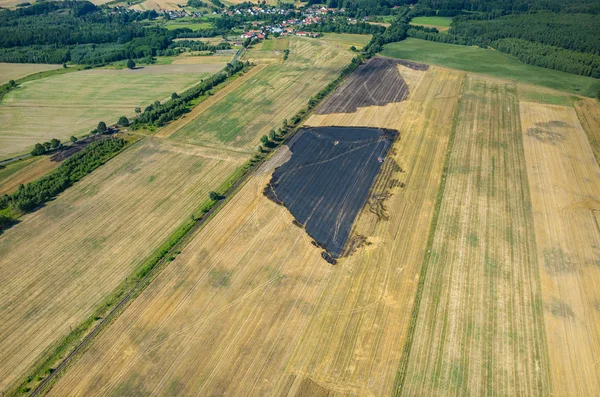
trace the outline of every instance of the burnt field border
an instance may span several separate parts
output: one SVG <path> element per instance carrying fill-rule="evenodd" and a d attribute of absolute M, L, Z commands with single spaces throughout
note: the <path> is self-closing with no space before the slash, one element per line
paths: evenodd
<path fill-rule="evenodd" d="M 288 145 L 292 154 L 291 158 L 275 170 L 270 181 L 264 189 L 264 194 L 273 201 L 286 207 L 295 219 L 294 224 L 305 229 L 306 233 L 313 239 L 313 245 L 324 249 L 322 256 L 327 262 L 335 264 L 336 259 L 348 254 L 347 246 L 356 220 L 372 195 L 374 184 L 380 173 L 384 162 L 388 161 L 390 151 L 400 135 L 397 130 L 372 127 L 325 126 L 327 127 L 303 127 Z"/>
<path fill-rule="evenodd" d="M 386 57 L 377 56 L 360 65 L 354 73 L 330 96 L 316 109 L 316 114 L 352 113 L 356 112 L 358 108 L 374 106 L 384 106 L 391 103 L 398 103 L 407 99 L 410 93 L 409 87 L 396 66 L 401 65 L 414 70 L 425 71 L 429 69 L 428 65 Z M 352 93 L 346 96 L 346 91 Z"/>
<path fill-rule="evenodd" d="M 261 166 L 264 162 L 268 160 L 279 147 L 293 139 L 305 120 L 310 116 L 316 107 L 365 61 L 362 56 L 356 56 L 342 71 L 339 76 L 308 101 L 307 107 L 295 114 L 289 122 L 284 120 L 274 139 L 251 158 L 231 175 L 217 190 L 221 197 L 219 200 L 206 200 L 195 213 L 200 213 L 199 217 L 192 215 L 188 221 L 184 221 L 150 257 L 112 292 L 77 326 L 67 335 L 48 348 L 31 368 L 29 374 L 22 380 L 9 387 L 5 397 L 20 396 L 41 396 L 46 394 L 62 374 L 82 355 L 101 332 L 113 322 L 127 307 L 176 257 L 196 233 L 200 231 L 224 206 Z"/>

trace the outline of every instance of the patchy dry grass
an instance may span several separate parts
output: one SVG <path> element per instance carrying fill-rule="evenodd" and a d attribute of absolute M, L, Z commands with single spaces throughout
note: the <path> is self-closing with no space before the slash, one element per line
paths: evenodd
<path fill-rule="evenodd" d="M 516 89 L 514 85 L 467 76 L 457 115 L 452 150 L 450 154 L 443 196 L 430 250 L 425 258 L 423 287 L 416 317 L 416 323 L 409 348 L 410 358 L 401 369 L 397 395 L 409 396 L 418 395 L 548 395 L 550 388 L 549 371 L 542 310 L 539 304 L 541 297 L 531 208 Z"/>
<path fill-rule="evenodd" d="M 0 238 L 0 269 L 4 281 L 0 289 L 0 352 L 0 391 L 15 381 L 20 380 L 43 352 L 67 334 L 89 315 L 94 307 L 138 267 L 184 221 L 207 199 L 208 192 L 216 188 L 245 161 L 243 157 L 145 138 L 72 187 L 41 209 L 24 217 L 21 223 L 4 232 Z"/>
<path fill-rule="evenodd" d="M 8 63 L 0 63 L 0 85 L 8 83 L 11 80 L 17 80 L 27 76 L 31 74 L 49 70 L 57 69 L 62 67 L 61 65 L 43 64 L 30 64 Z"/>

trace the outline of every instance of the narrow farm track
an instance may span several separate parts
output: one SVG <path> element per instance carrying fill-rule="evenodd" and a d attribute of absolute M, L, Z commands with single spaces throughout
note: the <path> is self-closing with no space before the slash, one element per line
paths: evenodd
<path fill-rule="evenodd" d="M 595 212 L 600 211 L 600 168 L 589 142 L 593 142 L 597 153 L 597 131 L 589 130 L 589 141 L 573 108 L 522 102 L 521 106 L 523 138 L 531 190 L 539 269 L 541 276 L 544 315 L 548 337 L 550 364 L 555 395 L 582 396 L 600 395 L 600 368 L 597 361 L 600 356 L 600 313 L 598 303 L 600 299 L 600 233 Z M 595 120 L 592 114 L 588 119 L 582 118 L 587 129 Z"/>
<path fill-rule="evenodd" d="M 537 263 L 537 252 L 520 124 L 518 103 L 515 86 L 468 76 L 457 116 L 455 139 L 449 162 L 448 174 L 432 247 L 427 259 L 427 270 L 406 372 L 400 395 L 411 396 L 462 395 L 466 394 L 496 396 L 513 395 L 526 396 L 549 395 L 550 381 L 542 311 L 539 302 L 541 295 Z"/>
<path fill-rule="evenodd" d="M 44 352 L 83 320 L 102 299 L 139 266 L 150 253 L 205 200 L 209 191 L 215 188 L 243 163 L 244 158 L 228 155 L 229 160 L 206 159 L 194 152 L 184 154 L 183 147 L 146 138 L 72 187 L 41 209 L 24 217 L 22 222 L 5 232 L 0 239 L 0 269 L 6 281 L 0 288 L 2 322 L 0 328 L 0 389 L 4 390 L 15 381 L 21 378 Z"/>

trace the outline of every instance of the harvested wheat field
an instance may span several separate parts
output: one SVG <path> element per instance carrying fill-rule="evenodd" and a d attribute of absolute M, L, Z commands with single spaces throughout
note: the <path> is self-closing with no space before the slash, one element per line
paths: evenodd
<path fill-rule="evenodd" d="M 39 178 L 56 168 L 60 165 L 60 162 L 52 161 L 49 156 L 44 156 L 40 157 L 33 157 L 10 164 L 0 170 L 0 196 L 4 194 L 9 194 L 17 190 L 20 184 L 26 184 Z"/>
<path fill-rule="evenodd" d="M 288 210 L 265 197 L 263 191 L 275 167 L 287 161 L 291 154 L 284 146 L 242 188 L 106 332 L 100 336 L 76 364 L 57 383 L 49 395 L 258 395 L 312 395 L 316 393 L 389 395 L 392 391 L 407 329 L 439 184 L 454 111 L 463 77 L 460 72 L 431 69 L 406 102 L 401 113 L 393 104 L 383 108 L 382 117 L 372 126 L 398 129 L 401 137 L 391 149 L 374 186 L 379 195 L 367 206 L 374 211 L 363 211 L 355 225 L 355 236 L 366 239 L 366 244 L 356 244 L 355 253 L 340 260 L 336 266 L 326 263 L 303 229 L 295 225 Z"/>
<path fill-rule="evenodd" d="M 578 118 L 586 134 L 597 161 L 600 165 L 600 107 L 597 101 L 589 98 L 581 98 L 574 103 Z"/>
<path fill-rule="evenodd" d="M 542 305 L 545 320 L 552 379 L 555 396 L 594 396 L 600 394 L 600 367 L 597 362 L 600 355 L 600 232 L 595 214 L 600 208 L 600 169 L 574 109 L 569 107 L 521 102 L 522 132 L 531 192 L 539 268 L 543 295 Z"/>
<path fill-rule="evenodd" d="M 200 79 L 221 68 L 221 65 L 162 65 L 142 68 L 134 70 L 88 70 L 49 77 L 25 83 L 19 88 L 11 91 L 5 96 L 0 104 L 0 159 L 29 150 L 36 143 L 56 138 L 66 141 L 72 135 L 80 136 L 95 128 L 100 120 L 113 124 L 121 115 L 134 116 L 136 107 L 143 108 L 158 99 L 163 100 L 173 92 L 180 91 L 198 83 Z"/>
<path fill-rule="evenodd" d="M 318 40 L 290 37 L 290 55 L 284 64 L 270 64 L 250 77 L 238 88 L 230 92 L 220 100 L 172 135 L 171 139 L 188 143 L 219 148 L 231 148 L 248 152 L 254 151 L 258 145 L 260 136 L 268 133 L 271 128 L 277 128 L 285 118 L 289 119 L 305 106 L 309 98 L 325 87 L 330 81 L 334 80 L 348 63 L 352 56 L 349 52 L 337 50 L 325 42 Z"/>
<path fill-rule="evenodd" d="M 9 63 L 0 63 L 0 85 L 8 83 L 11 80 L 17 80 L 32 74 L 49 70 L 57 69 L 62 67 L 61 65 L 45 64 L 31 64 Z M 0 1 L 0 6 L 2 5 Z"/>
<path fill-rule="evenodd" d="M 416 322 L 410 336 L 409 355 L 400 367 L 396 395 L 410 396 L 459 395 L 549 395 L 550 382 L 539 281 L 535 238 L 516 87 L 511 84 L 467 76 L 458 111 L 442 201 L 434 231 L 432 245 L 425 258 L 422 288 L 417 295 Z"/>
<path fill-rule="evenodd" d="M 74 328 L 118 285 L 145 261 L 156 248 L 206 200 L 209 191 L 217 187 L 246 160 L 234 154 L 222 153 L 146 138 L 116 157 L 36 212 L 26 215 L 19 224 L 4 232 L 0 238 L 0 270 L 4 280 L 0 288 L 0 358 L 0 390 L 6 390 L 11 383 L 22 380 L 29 369 L 49 347 L 69 333 L 70 327 Z"/>

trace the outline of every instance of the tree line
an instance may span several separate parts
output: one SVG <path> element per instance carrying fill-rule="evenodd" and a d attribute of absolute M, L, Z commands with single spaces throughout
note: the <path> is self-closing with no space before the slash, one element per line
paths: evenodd
<path fill-rule="evenodd" d="M 0 210 L 8 208 L 15 214 L 28 212 L 48 201 L 107 161 L 122 149 L 125 145 L 125 141 L 120 138 L 108 138 L 92 143 L 80 152 L 75 154 L 66 160 L 53 172 L 37 180 L 26 185 L 20 185 L 17 191 L 10 195 L 4 194 L 0 199 Z"/>
<path fill-rule="evenodd" d="M 157 101 L 146 107 L 142 113 L 130 124 L 133 129 L 138 129 L 144 127 L 160 127 L 186 113 L 190 112 L 190 102 L 195 99 L 205 94 L 209 94 L 211 89 L 223 82 L 228 78 L 248 67 L 250 64 L 237 61 L 233 64 L 228 64 L 224 70 L 213 75 L 206 79 L 204 79 L 197 85 L 185 91 L 179 95 L 173 95 L 172 98 L 164 103 Z"/>
<path fill-rule="evenodd" d="M 192 40 L 183 40 L 179 41 L 176 41 L 170 44 L 169 48 L 174 49 L 188 49 L 191 51 L 207 51 L 214 52 L 218 50 L 227 50 L 232 48 L 230 43 L 224 42 L 215 45 L 205 42 L 198 41 Z"/>

